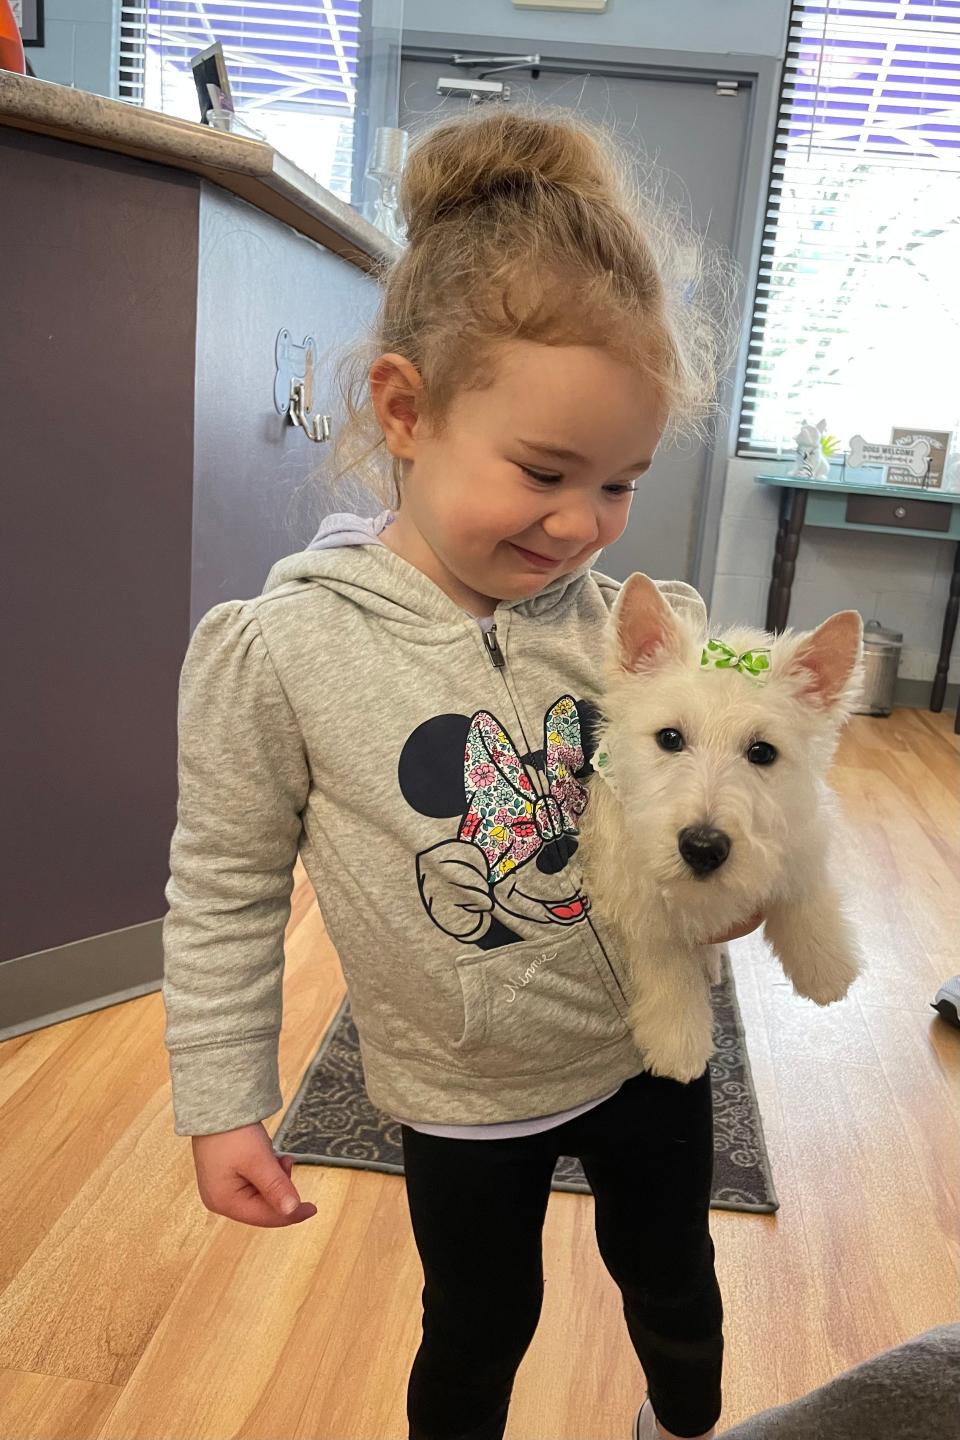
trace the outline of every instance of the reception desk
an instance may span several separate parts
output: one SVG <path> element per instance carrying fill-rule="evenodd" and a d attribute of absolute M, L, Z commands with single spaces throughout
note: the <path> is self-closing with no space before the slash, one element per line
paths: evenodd
<path fill-rule="evenodd" d="M 3 192 L 0 259 L 4 281 L 0 446 L 4 512 L 6 759 L 4 898 L 0 935 L 0 1038 L 159 988 L 169 842 L 176 822 L 177 694 L 179 672 L 192 629 L 205 610 L 228 598 L 259 594 L 273 561 L 304 546 L 330 503 L 322 464 L 329 442 L 316 443 L 276 407 L 278 338 L 285 331 L 294 350 L 309 335 L 318 342 L 311 408 L 340 422 L 333 364 L 336 352 L 368 327 L 379 305 L 378 267 L 399 252 L 380 232 L 264 145 L 30 78 L 0 74 L 0 170 Z"/>

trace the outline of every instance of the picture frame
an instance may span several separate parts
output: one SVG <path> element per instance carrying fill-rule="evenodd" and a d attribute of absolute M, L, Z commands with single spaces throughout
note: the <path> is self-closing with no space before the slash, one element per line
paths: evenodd
<path fill-rule="evenodd" d="M 891 443 L 911 444 L 920 439 L 930 440 L 931 448 L 929 467 L 926 476 L 921 477 L 911 476 L 907 470 L 890 467 L 887 472 L 886 483 L 897 486 L 924 489 L 943 487 L 945 463 L 952 439 L 952 432 L 942 432 L 916 427 L 893 427 L 891 431 Z"/>
<path fill-rule="evenodd" d="M 202 124 L 210 124 L 209 113 L 215 111 L 234 113 L 234 106 L 228 73 L 221 43 L 215 42 L 191 58 L 190 62 L 199 104 Z"/>
<path fill-rule="evenodd" d="M 25 48 L 34 47 L 44 47 L 44 0 L 12 0 L 12 6 L 16 22 L 20 30 L 22 42 Z"/>

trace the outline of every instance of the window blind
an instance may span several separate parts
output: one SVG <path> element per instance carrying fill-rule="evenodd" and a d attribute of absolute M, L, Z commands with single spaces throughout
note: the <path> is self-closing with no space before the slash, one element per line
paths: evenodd
<path fill-rule="evenodd" d="M 960 427 L 960 14 L 959 0 L 849 0 L 843 4 L 792 3 L 739 423 L 737 454 L 760 456 L 792 451 L 799 424 L 823 419 L 844 446 L 857 431 L 874 441 L 889 441 L 891 426 L 918 425 L 957 432 Z"/>
<path fill-rule="evenodd" d="M 199 109 L 189 58 L 218 40 L 222 45 L 237 114 L 308 172 L 350 203 L 353 142 L 362 0 L 201 0 L 138 0 L 120 5 L 118 92 L 121 100 L 198 121 Z"/>

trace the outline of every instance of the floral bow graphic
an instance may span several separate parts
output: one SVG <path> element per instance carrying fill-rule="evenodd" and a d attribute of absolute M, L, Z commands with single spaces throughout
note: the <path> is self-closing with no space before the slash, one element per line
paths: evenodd
<path fill-rule="evenodd" d="M 470 803 L 456 838 L 477 843 L 486 855 L 489 881 L 494 884 L 536 854 L 545 842 L 566 834 L 578 834 L 576 821 L 586 806 L 588 791 L 574 776 L 584 763 L 578 712 L 573 698 L 565 695 L 553 705 L 545 717 L 545 764 L 550 790 L 546 796 L 537 796 L 513 742 L 493 715 L 480 711 L 473 717 L 466 741 L 464 759 L 464 784 Z"/>
<path fill-rule="evenodd" d="M 701 667 L 712 667 L 722 669 L 736 669 L 758 680 L 762 680 L 765 672 L 770 669 L 769 650 L 765 649 L 750 650 L 738 656 L 734 650 L 720 640 L 709 640 L 701 655 Z"/>

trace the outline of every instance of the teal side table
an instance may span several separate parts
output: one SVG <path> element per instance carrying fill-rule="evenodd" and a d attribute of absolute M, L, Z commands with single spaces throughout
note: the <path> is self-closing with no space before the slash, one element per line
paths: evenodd
<path fill-rule="evenodd" d="M 801 533 L 804 525 L 905 535 L 956 542 L 954 564 L 945 609 L 939 657 L 928 708 L 937 713 L 943 709 L 948 669 L 960 611 L 960 492 L 887 485 L 882 481 L 882 471 L 871 466 L 856 470 L 846 467 L 832 469 L 829 478 L 817 479 L 769 473 L 755 476 L 755 482 L 780 488 L 779 524 L 768 595 L 766 629 L 780 633 L 787 623 Z M 954 730 L 960 734 L 960 705 Z"/>

